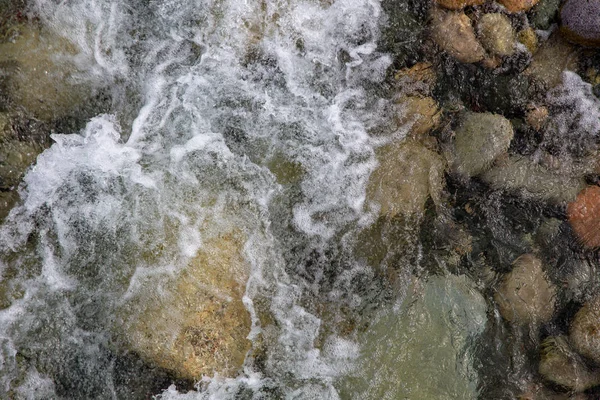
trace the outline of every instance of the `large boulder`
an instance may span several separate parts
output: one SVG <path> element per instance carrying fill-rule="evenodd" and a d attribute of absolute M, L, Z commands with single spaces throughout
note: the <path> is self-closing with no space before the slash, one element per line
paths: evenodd
<path fill-rule="evenodd" d="M 14 40 L 0 44 L 0 64 L 7 73 L 6 77 L 9 96 L 15 104 L 22 107 L 29 113 L 41 120 L 49 121 L 60 117 L 77 108 L 89 95 L 90 87 L 77 79 L 79 72 L 73 61 L 77 51 L 75 47 L 65 39 L 35 25 L 18 25 L 15 29 L 19 33 Z"/>
<path fill-rule="evenodd" d="M 251 343 L 246 339 L 251 327 L 250 317 L 242 301 L 250 269 L 242 256 L 243 236 L 237 232 L 229 232 L 205 241 L 200 251 L 183 270 L 176 273 L 165 282 L 150 276 L 145 282 L 141 282 L 135 294 L 121 307 L 117 328 L 123 336 L 127 347 L 149 362 L 171 371 L 181 378 L 199 380 L 204 375 L 211 376 L 216 373 L 222 376 L 231 376 L 236 374 L 242 365 Z"/>
<path fill-rule="evenodd" d="M 415 282 L 397 311 L 389 311 L 373 323 L 359 339 L 363 356 L 358 361 L 356 375 L 345 378 L 341 384 L 341 398 L 358 398 L 366 400 L 397 399 L 419 400 L 424 399 L 476 399 L 478 395 L 478 377 L 473 364 L 473 347 L 478 336 L 484 330 L 486 322 L 486 302 L 473 283 L 467 277 L 450 275 L 445 277 L 439 276 L 430 277 L 426 282 Z"/>

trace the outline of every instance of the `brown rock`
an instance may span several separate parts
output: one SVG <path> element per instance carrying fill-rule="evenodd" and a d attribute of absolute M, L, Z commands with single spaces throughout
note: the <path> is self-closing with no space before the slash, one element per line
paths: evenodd
<path fill-rule="evenodd" d="M 539 368 L 539 372 L 545 379 L 570 390 L 577 392 L 581 392 L 597 385 L 600 384 L 600 371 L 589 368 L 578 354 L 575 353 L 564 336 L 549 337 L 541 344 L 541 354 Z"/>
<path fill-rule="evenodd" d="M 437 4 L 445 8 L 452 10 L 460 10 L 468 6 L 472 6 L 484 4 L 485 0 L 436 0 Z"/>
<path fill-rule="evenodd" d="M 540 0 L 496 0 L 501 4 L 510 12 L 513 13 L 527 11 L 537 4 Z"/>
<path fill-rule="evenodd" d="M 548 108 L 544 106 L 540 106 L 532 105 L 528 110 L 526 114 L 525 119 L 526 123 L 534 129 L 540 131 L 545 125 L 547 121 L 549 116 L 549 112 Z"/>
<path fill-rule="evenodd" d="M 485 51 L 477 39 L 470 20 L 463 12 L 445 11 L 435 7 L 432 11 L 431 37 L 442 49 L 462 63 L 474 63 L 482 60 L 485 56 Z"/>
<path fill-rule="evenodd" d="M 533 54 L 537 51 L 538 45 L 538 39 L 534 29 L 529 26 L 528 28 L 520 31 L 517 35 L 517 40 L 521 43 L 527 48 L 529 52 Z"/>
<path fill-rule="evenodd" d="M 593 360 L 597 363 L 600 363 L 600 297 L 597 297 L 584 305 L 576 314 L 571 324 L 570 333 L 570 340 L 575 350 L 580 354 Z"/>
<path fill-rule="evenodd" d="M 380 214 L 389 217 L 393 217 L 399 214 L 406 216 L 420 216 L 424 211 L 425 204 L 430 195 L 436 204 L 440 204 L 440 194 L 443 187 L 443 176 L 444 166 L 441 156 L 412 140 L 408 140 L 393 144 L 381 149 L 378 155 L 380 166 L 372 173 L 367 190 L 367 197 L 381 206 Z"/>
<path fill-rule="evenodd" d="M 568 220 L 574 232 L 581 243 L 588 248 L 593 248 L 600 247 L 600 187 L 596 186 L 589 186 L 581 191 L 574 201 L 568 204 L 567 211 Z"/>
<path fill-rule="evenodd" d="M 525 254 L 516 259 L 513 264 L 513 270 L 505 275 L 494 297 L 499 308 L 501 315 L 508 321 L 520 325 L 536 325 L 549 321 L 554 313 L 556 289 L 549 281 L 543 270 L 541 261 L 533 255 Z"/>
<path fill-rule="evenodd" d="M 579 50 L 555 32 L 547 41 L 543 43 L 535 54 L 531 63 L 525 71 L 525 73 L 534 77 L 540 80 L 546 84 L 548 88 L 554 87 L 562 82 L 562 72 L 566 70 L 576 71 L 579 54 Z"/>
<path fill-rule="evenodd" d="M 157 289 L 156 280 L 141 288 L 137 295 L 126 303 L 121 310 L 119 329 L 123 331 L 128 348 L 155 365 L 172 371 L 181 378 L 198 380 L 204 375 L 211 376 L 215 373 L 232 377 L 240 368 L 251 343 L 246 339 L 251 327 L 250 317 L 241 300 L 249 274 L 249 268 L 242 257 L 243 239 L 239 233 L 231 232 L 204 242 L 202 250 L 181 273 L 173 277 Z"/>
<path fill-rule="evenodd" d="M 403 126 L 410 124 L 409 136 L 418 140 L 422 138 L 432 130 L 439 126 L 441 119 L 441 113 L 436 102 L 432 97 L 415 95 L 416 96 L 404 96 L 397 101 L 400 108 L 397 118 L 398 125 Z"/>

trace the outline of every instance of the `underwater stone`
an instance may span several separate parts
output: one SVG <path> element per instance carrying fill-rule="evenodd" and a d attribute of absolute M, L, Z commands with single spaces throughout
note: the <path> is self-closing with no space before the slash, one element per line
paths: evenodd
<path fill-rule="evenodd" d="M 531 54 L 535 53 L 538 47 L 538 39 L 536 34 L 534 30 L 530 26 L 529 28 L 519 31 L 517 35 L 517 41 L 524 45 Z"/>
<path fill-rule="evenodd" d="M 415 281 L 409 289 L 408 294 L 397 311 L 389 311 L 376 320 L 358 340 L 361 345 L 363 357 L 358 362 L 355 376 L 346 378 L 341 383 L 340 398 L 369 400 L 396 399 L 418 400 L 425 399 L 477 399 L 479 378 L 474 367 L 473 351 L 478 335 L 484 331 L 486 323 L 486 302 L 472 281 L 466 275 L 430 276 L 426 282 Z"/>
<path fill-rule="evenodd" d="M 510 12 L 513 13 L 527 11 L 537 4 L 539 0 L 496 0 L 501 4 Z"/>
<path fill-rule="evenodd" d="M 477 39 L 469 17 L 462 12 L 446 11 L 437 8 L 433 8 L 431 14 L 432 18 L 431 27 L 431 37 L 441 48 L 454 58 L 463 63 L 474 63 L 482 60 L 485 56 L 485 51 Z"/>
<path fill-rule="evenodd" d="M 600 214 L 600 187 L 596 186 L 589 186 L 580 192 L 575 200 L 568 204 L 567 213 L 569 222 L 579 241 L 585 246 L 589 248 L 595 248 L 600 247 L 600 236 L 599 232 Z"/>
<path fill-rule="evenodd" d="M 498 13 L 489 13 L 482 16 L 478 22 L 478 26 L 481 42 L 486 49 L 490 52 L 502 56 L 506 56 L 510 55 L 515 51 L 516 39 L 509 19 L 505 15 Z"/>
<path fill-rule="evenodd" d="M 35 160 L 38 155 L 42 152 L 43 147 L 38 145 L 13 139 L 0 141 L 0 188 L 5 190 L 14 188 L 20 181 L 26 171 Z"/>
<path fill-rule="evenodd" d="M 565 70 L 576 71 L 577 67 L 579 52 L 577 48 L 567 41 L 560 35 L 554 33 L 547 41 L 543 43 L 534 55 L 531 63 L 524 73 L 529 75 L 543 82 L 548 88 L 552 88 L 558 85 L 562 82 L 562 75 Z"/>
<path fill-rule="evenodd" d="M 64 39 L 32 25 L 22 25 L 17 28 L 20 33 L 14 41 L 0 44 L 0 65 L 5 66 L 8 72 L 8 90 L 11 100 L 17 105 L 22 107 L 39 119 L 49 121 L 65 115 L 70 111 L 78 107 L 88 95 L 90 89 L 75 81 L 75 77 L 78 72 L 74 64 L 67 59 L 76 54 L 75 47 Z"/>
<path fill-rule="evenodd" d="M 525 254 L 516 259 L 513 263 L 513 270 L 504 276 L 494 297 L 502 316 L 508 321 L 518 325 L 531 325 L 536 326 L 550 320 L 554 313 L 556 289 L 548 279 L 542 268 L 542 262 L 535 256 L 531 254 Z"/>
<path fill-rule="evenodd" d="M 570 390 L 577 392 L 581 392 L 594 386 L 600 384 L 600 371 L 590 369 L 581 358 L 570 346 L 566 336 L 558 336 L 545 339 L 541 346 L 540 362 L 538 372 L 547 380 Z"/>
<path fill-rule="evenodd" d="M 574 348 L 578 353 L 593 360 L 597 363 L 600 363 L 600 297 L 596 297 L 585 304 L 576 314 L 571 324 L 569 337 Z"/>
<path fill-rule="evenodd" d="M 401 142 L 386 146 L 379 151 L 378 157 L 380 164 L 376 170 L 371 175 L 367 189 L 367 196 L 369 200 L 377 203 L 381 206 L 380 214 L 391 218 L 399 214 L 406 216 L 421 216 L 424 211 L 426 201 L 431 197 L 436 204 L 440 204 L 440 194 L 443 188 L 443 174 L 445 167 L 441 156 L 411 139 Z"/>
<path fill-rule="evenodd" d="M 404 96 L 397 100 L 397 104 L 400 109 L 396 117 L 398 126 L 405 126 L 410 125 L 409 136 L 418 140 L 424 137 L 432 130 L 439 126 L 441 119 L 441 114 L 437 103 L 432 97 L 428 96 L 412 95 L 414 96 Z"/>
<path fill-rule="evenodd" d="M 540 201 L 548 201 L 554 203 L 562 203 L 571 201 L 576 198 L 577 194 L 585 185 L 585 180 L 574 171 L 572 175 L 564 170 L 553 171 L 538 164 L 525 157 L 517 156 L 511 156 L 500 161 L 480 177 L 495 189 L 499 189 L 516 192 L 522 197 Z"/>
<path fill-rule="evenodd" d="M 567 0 L 560 10 L 560 15 L 561 25 L 560 29 L 562 34 L 569 40 L 582 45 L 595 47 L 600 46 L 600 0 Z"/>
<path fill-rule="evenodd" d="M 243 240 L 238 232 L 230 232 L 205 241 L 199 253 L 186 268 L 157 290 L 156 282 L 148 282 L 135 297 L 128 301 L 121 309 L 120 322 L 116 329 L 122 330 L 128 349 L 137 353 L 148 362 L 171 371 L 181 378 L 198 380 L 204 375 L 212 376 L 216 373 L 222 376 L 233 376 L 239 371 L 251 344 L 247 339 L 251 325 L 250 317 L 242 301 L 249 272 L 249 267 L 242 257 Z"/>
<path fill-rule="evenodd" d="M 498 157 L 506 152 L 514 135 L 513 129 L 509 120 L 500 115 L 489 113 L 478 113 L 468 112 L 462 118 L 460 124 L 455 131 L 454 150 L 454 154 L 448 154 L 448 158 L 453 161 L 452 164 L 455 171 L 462 175 L 469 177 L 478 175 L 486 171 Z"/>

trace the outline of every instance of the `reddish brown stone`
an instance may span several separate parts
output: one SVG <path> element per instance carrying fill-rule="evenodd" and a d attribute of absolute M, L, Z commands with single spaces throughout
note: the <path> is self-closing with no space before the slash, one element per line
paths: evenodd
<path fill-rule="evenodd" d="M 600 247 L 600 187 L 596 186 L 589 186 L 580 192 L 575 201 L 568 204 L 567 211 L 568 219 L 571 226 L 581 243 L 587 247 L 592 248 Z"/>

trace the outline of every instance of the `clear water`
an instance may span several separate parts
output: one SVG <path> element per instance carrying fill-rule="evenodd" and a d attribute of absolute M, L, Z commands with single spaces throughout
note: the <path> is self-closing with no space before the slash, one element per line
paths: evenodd
<path fill-rule="evenodd" d="M 33 399 L 60 398 L 144 398 L 159 393 L 163 399 L 287 398 L 304 399 L 373 398 L 364 387 L 341 384 L 346 376 L 360 376 L 369 387 L 368 375 L 360 375 L 366 347 L 361 344 L 359 329 L 343 335 L 342 323 L 346 315 L 367 320 L 383 312 L 384 318 L 404 312 L 399 306 L 410 287 L 414 257 L 401 258 L 396 285 L 385 285 L 363 258 L 352 255 L 361 230 L 376 221 L 377 205 L 365 201 L 365 190 L 369 175 L 376 167 L 375 149 L 391 138 L 401 138 L 406 127 L 386 131 L 391 119 L 390 101 L 382 85 L 391 56 L 377 49 L 382 21 L 386 19 L 378 0 L 288 0 L 244 1 L 240 0 L 148 1 L 75 0 L 67 2 L 39 0 L 33 6 L 45 25 L 74 42 L 80 50 L 76 60 L 90 86 L 108 91 L 113 101 L 110 113 L 94 116 L 83 130 L 53 135 L 55 143 L 40 156 L 21 186 L 22 202 L 14 209 L 0 230 L 0 275 L 7 284 L 3 289 L 12 300 L 0 313 L 0 396 Z M 115 315 L 124 307 L 136 311 L 135 299 L 142 284 L 160 288 L 165 280 L 180 273 L 204 245 L 230 229 L 244 233 L 243 256 L 251 267 L 243 301 L 252 319 L 251 350 L 238 377 L 207 377 L 189 393 L 185 384 L 169 386 L 172 379 L 122 350 L 115 338 Z M 163 386 L 156 391 L 157 376 L 164 380 Z"/>

